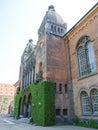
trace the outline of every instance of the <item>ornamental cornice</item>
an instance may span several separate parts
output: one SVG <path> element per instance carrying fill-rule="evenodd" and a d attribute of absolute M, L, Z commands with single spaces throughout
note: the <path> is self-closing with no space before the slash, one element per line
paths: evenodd
<path fill-rule="evenodd" d="M 71 36 L 70 38 L 69 36 L 69 40 L 70 40 L 75 37 L 75 36 L 81 32 L 90 24 L 94 22 L 94 20 L 98 18 L 98 14 L 97 14 L 92 17 L 84 24 L 78 29 L 78 27 L 75 28 Z M 76 30 L 76 31 L 75 32 L 75 30 Z"/>

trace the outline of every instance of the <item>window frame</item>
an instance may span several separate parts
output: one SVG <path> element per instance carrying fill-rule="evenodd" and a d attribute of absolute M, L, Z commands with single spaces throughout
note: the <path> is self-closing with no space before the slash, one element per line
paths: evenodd
<path fill-rule="evenodd" d="M 93 115 L 97 115 L 96 114 L 98 115 L 98 111 L 97 111 L 95 110 L 97 106 L 97 110 L 98 110 L 98 90 L 96 89 L 92 89 L 90 93 L 90 96 L 92 104 Z M 96 95 L 94 91 L 96 91 L 97 94 Z M 97 100 L 97 101 L 96 102 L 96 100 Z"/>
<path fill-rule="evenodd" d="M 98 116 L 98 102 L 97 101 L 98 101 L 98 89 L 97 88 L 92 88 L 89 95 L 86 91 L 83 90 L 83 91 L 82 90 L 80 94 L 81 111 L 82 113 L 81 113 L 83 116 L 93 116 L 94 115 L 94 116 Z M 87 103 L 87 107 L 88 107 L 88 103 L 89 103 L 89 109 L 90 111 L 88 112 L 83 111 L 83 106 L 85 110 L 85 104 L 87 100 L 85 100 L 85 103 L 83 103 L 82 96 L 84 91 L 86 95 L 87 94 L 89 100 L 89 102 Z M 96 93 L 94 94 L 93 91 L 96 91 Z M 93 101 L 95 102 L 93 103 Z M 96 98 L 96 101 L 95 98 Z M 97 109 L 97 112 L 96 109 Z M 85 99 L 87 99 L 85 98 Z M 94 100 L 93 99 L 94 98 Z M 96 107 L 97 106 L 97 108 Z"/>
<path fill-rule="evenodd" d="M 91 111 L 91 102 L 90 102 L 90 99 L 87 92 L 86 91 L 82 91 L 80 95 L 80 101 L 81 101 L 81 109 L 82 109 L 82 115 L 91 115 L 92 114 L 92 111 Z M 84 92 L 86 95 L 85 98 L 82 96 Z M 88 109 L 89 108 L 89 111 L 84 111 L 84 109 L 86 109 L 87 108 Z M 87 97 L 89 101 L 87 101 Z M 84 100 L 84 102 L 83 101 Z M 84 99 L 85 99 L 85 100 Z M 85 102 L 85 103 L 84 102 Z M 86 104 L 87 103 L 87 104 Z"/>
<path fill-rule="evenodd" d="M 96 70 L 95 56 L 93 47 L 92 42 L 93 41 L 91 41 L 89 36 L 83 36 L 83 37 L 79 39 L 81 40 L 79 40 L 76 48 L 77 54 L 78 69 L 78 79 L 80 79 L 88 77 L 97 73 Z M 82 72 L 81 69 L 83 66 L 80 62 L 81 59 L 79 59 L 81 55 L 78 54 L 82 52 L 79 52 L 79 48 L 80 49 L 83 51 L 82 49 L 84 49 L 85 53 L 85 58 L 84 57 L 85 62 L 84 67 L 88 65 L 88 64 L 91 60 L 90 61 L 89 57 L 87 59 L 87 54 L 86 53 L 88 53 L 89 56 L 90 54 L 89 52 L 86 52 L 89 45 L 91 45 L 92 48 L 89 49 L 92 49 L 91 55 L 94 57 L 93 63 L 94 69 L 93 68 L 91 72 L 88 71 L 90 70 L 85 69 L 87 72 L 81 75 Z M 84 68 L 83 71 L 84 73 Z"/>

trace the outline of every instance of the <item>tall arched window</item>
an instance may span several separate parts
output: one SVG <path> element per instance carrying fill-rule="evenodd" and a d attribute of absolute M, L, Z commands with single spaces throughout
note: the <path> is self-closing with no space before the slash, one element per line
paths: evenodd
<path fill-rule="evenodd" d="M 42 62 L 40 62 L 39 65 L 39 71 L 42 71 Z"/>
<path fill-rule="evenodd" d="M 90 114 L 91 113 L 91 109 L 90 100 L 87 93 L 84 91 L 82 91 L 81 94 L 81 99 L 82 113 L 85 114 Z"/>
<path fill-rule="evenodd" d="M 93 89 L 92 91 L 91 89 L 91 98 L 92 104 L 93 114 L 98 114 L 98 90 L 97 89 Z"/>
<path fill-rule="evenodd" d="M 79 76 L 81 77 L 85 77 L 96 72 L 96 68 L 95 63 L 93 49 L 92 44 L 90 38 L 88 36 L 84 36 L 86 37 L 81 38 L 78 43 L 77 50 L 78 59 L 79 67 Z"/>

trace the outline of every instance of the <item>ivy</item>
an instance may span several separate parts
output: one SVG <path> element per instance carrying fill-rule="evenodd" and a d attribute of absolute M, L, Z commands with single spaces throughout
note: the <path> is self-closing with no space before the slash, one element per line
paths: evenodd
<path fill-rule="evenodd" d="M 31 105 L 32 103 L 31 114 L 33 122 L 37 124 L 38 125 L 46 126 L 50 125 L 54 125 L 55 123 L 55 98 L 54 87 L 54 83 L 49 81 L 43 81 L 37 84 L 32 84 L 21 91 L 16 95 L 15 100 L 14 116 L 17 118 L 19 115 L 19 103 L 20 99 L 22 96 L 25 90 L 29 89 L 32 96 L 32 100 Z M 28 95 L 25 96 L 28 97 Z"/>
<path fill-rule="evenodd" d="M 19 103 L 21 96 L 22 98 L 22 93 L 23 91 L 22 90 L 20 91 L 19 92 L 15 97 L 14 106 L 14 117 L 17 118 L 18 118 L 19 114 Z"/>

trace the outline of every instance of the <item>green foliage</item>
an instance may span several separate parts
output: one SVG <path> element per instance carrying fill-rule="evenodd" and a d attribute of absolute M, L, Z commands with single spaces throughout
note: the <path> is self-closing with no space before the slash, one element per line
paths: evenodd
<path fill-rule="evenodd" d="M 22 97 L 22 91 L 18 91 L 20 92 L 15 96 L 14 107 L 14 117 L 17 118 L 18 118 L 19 114 L 19 108 L 20 110 L 19 105 L 20 98 Z"/>
<path fill-rule="evenodd" d="M 81 121 L 79 117 L 77 116 L 75 116 L 75 125 L 89 128 L 93 128 L 98 129 L 98 123 L 97 123 L 92 119 L 91 119 L 88 121 Z"/>
<path fill-rule="evenodd" d="M 45 81 L 43 82 L 42 82 L 36 85 L 36 87 L 34 87 L 32 93 L 33 91 L 32 98 L 33 99 L 32 106 L 33 104 L 32 113 L 32 117 L 34 122 L 39 125 L 45 126 L 50 125 L 54 125 L 55 123 L 55 99 L 54 88 L 54 84 L 51 82 Z"/>
<path fill-rule="evenodd" d="M 79 125 L 80 123 L 80 118 L 77 116 L 75 116 L 75 125 Z"/>
<path fill-rule="evenodd" d="M 55 98 L 54 87 L 54 83 L 52 82 L 47 81 L 43 81 L 37 84 L 32 84 L 28 87 L 27 87 L 20 92 L 19 93 L 15 98 L 15 102 L 14 115 L 16 118 L 19 116 L 19 104 L 20 98 L 21 98 L 23 93 L 25 92 L 23 91 L 29 90 L 32 96 L 32 102 L 31 115 L 34 123 L 36 123 L 38 125 L 46 126 L 50 125 L 54 125 L 55 123 Z M 28 95 L 25 96 L 28 97 Z"/>

